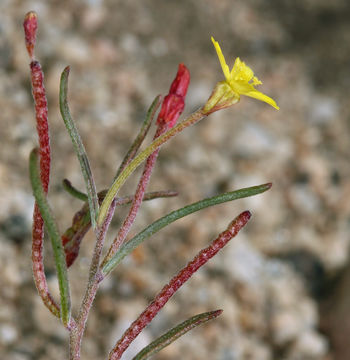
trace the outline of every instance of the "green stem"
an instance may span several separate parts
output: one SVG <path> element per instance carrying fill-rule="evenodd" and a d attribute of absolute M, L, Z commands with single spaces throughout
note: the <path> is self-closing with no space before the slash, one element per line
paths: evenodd
<path fill-rule="evenodd" d="M 121 261 L 125 257 L 129 254 L 140 244 L 147 238 L 171 223 L 190 214 L 205 208 L 222 203 L 259 194 L 264 192 L 271 188 L 272 184 L 270 183 L 242 189 L 226 193 L 202 200 L 174 211 L 168 214 L 151 224 L 130 240 L 122 245 L 114 256 L 103 266 L 102 271 L 103 275 L 108 275 Z"/>
<path fill-rule="evenodd" d="M 116 196 L 120 188 L 126 180 L 141 163 L 148 158 L 149 155 L 151 154 L 159 147 L 170 139 L 189 126 L 195 124 L 206 116 L 200 108 L 186 119 L 171 129 L 161 136 L 156 139 L 144 150 L 131 161 L 124 169 L 118 177 L 113 183 L 108 191 L 104 200 L 101 205 L 97 223 L 99 226 L 102 225 L 108 213 L 108 211 L 113 200 Z"/>
<path fill-rule="evenodd" d="M 140 147 L 143 141 L 146 136 L 151 125 L 155 114 L 161 103 L 162 96 L 158 95 L 154 100 L 151 105 L 147 112 L 145 119 L 140 130 L 138 134 L 124 158 L 113 180 L 115 180 L 134 157 L 136 153 Z"/>
<path fill-rule="evenodd" d="M 80 164 L 83 176 L 86 186 L 91 217 L 92 225 L 93 229 L 96 229 L 96 220 L 98 215 L 99 207 L 97 194 L 95 185 L 88 158 L 83 144 L 81 138 L 79 134 L 76 126 L 71 116 L 67 101 L 68 85 L 68 78 L 70 69 L 68 65 L 62 73 L 61 77 L 60 86 L 59 102 L 61 114 L 66 127 L 70 136 L 76 153 Z"/>
<path fill-rule="evenodd" d="M 61 311 L 61 319 L 66 328 L 70 322 L 71 310 L 68 277 L 64 250 L 61 241 L 61 237 L 56 223 L 48 202 L 40 179 L 39 160 L 38 150 L 35 149 L 31 152 L 29 161 L 30 177 L 32 187 L 35 199 L 41 214 L 44 221 L 45 227 L 49 235 L 52 245 L 58 279 L 60 295 Z"/>

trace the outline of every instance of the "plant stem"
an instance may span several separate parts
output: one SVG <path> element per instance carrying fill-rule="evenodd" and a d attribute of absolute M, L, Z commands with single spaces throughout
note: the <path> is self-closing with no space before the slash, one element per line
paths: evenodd
<path fill-rule="evenodd" d="M 142 143 L 148 132 L 153 120 L 155 114 L 160 104 L 161 104 L 162 96 L 158 95 L 154 100 L 151 105 L 147 112 L 145 119 L 140 130 L 138 134 L 124 158 L 113 180 L 115 180 L 135 156 Z"/>
<path fill-rule="evenodd" d="M 126 180 L 141 163 L 151 154 L 159 147 L 173 137 L 186 128 L 198 122 L 204 118 L 207 114 L 203 114 L 202 109 L 200 109 L 195 112 L 191 114 L 188 118 L 178 124 L 152 142 L 149 146 L 138 155 L 129 163 L 118 177 L 113 183 L 108 191 L 104 200 L 101 205 L 99 214 L 97 222 L 99 225 L 103 223 L 111 204 L 113 200 L 116 196 L 120 188 Z"/>
<path fill-rule="evenodd" d="M 98 227 L 97 237 L 89 272 L 88 284 L 83 298 L 78 317 L 76 326 L 72 330 L 70 334 L 70 360 L 80 360 L 80 354 L 81 344 L 86 325 L 87 319 L 98 289 L 99 283 L 103 280 L 103 276 L 99 269 L 99 263 L 106 234 L 114 213 L 117 202 L 115 199 L 111 205 L 110 209 L 105 221 L 99 229 Z"/>
<path fill-rule="evenodd" d="M 129 212 L 122 225 L 107 254 L 102 262 L 101 267 L 103 267 L 113 256 L 123 243 L 130 229 L 136 218 L 139 209 L 142 203 L 145 194 L 146 188 L 149 182 L 151 175 L 153 169 L 159 153 L 160 148 L 157 148 L 147 159 L 145 166 L 137 187 Z M 155 139 L 162 135 L 166 131 L 168 127 L 166 123 L 161 123 L 163 124 L 158 125 L 154 138 Z"/>

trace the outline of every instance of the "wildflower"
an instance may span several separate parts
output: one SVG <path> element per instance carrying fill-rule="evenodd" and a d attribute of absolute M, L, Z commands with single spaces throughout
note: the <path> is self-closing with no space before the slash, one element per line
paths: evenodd
<path fill-rule="evenodd" d="M 249 96 L 265 102 L 279 110 L 279 108 L 274 100 L 261 92 L 256 90 L 254 86 L 262 84 L 262 83 L 254 74 L 253 70 L 238 58 L 236 58 L 234 65 L 231 71 L 230 71 L 220 47 L 219 43 L 212 37 L 211 38 L 215 48 L 225 77 L 224 81 L 218 83 L 208 101 L 204 107 L 204 113 L 210 113 L 229 106 L 239 101 L 241 95 Z"/>
<path fill-rule="evenodd" d="M 164 99 L 157 121 L 157 125 L 167 124 L 169 128 L 173 127 L 184 108 L 185 104 L 185 99 L 190 80 L 190 74 L 188 69 L 184 64 L 180 63 L 176 77 L 172 83 L 168 95 Z"/>

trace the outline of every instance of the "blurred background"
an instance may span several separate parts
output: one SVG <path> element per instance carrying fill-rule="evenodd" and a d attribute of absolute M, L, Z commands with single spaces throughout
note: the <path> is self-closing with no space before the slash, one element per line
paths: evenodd
<path fill-rule="evenodd" d="M 70 226 L 73 214 L 83 205 L 63 191 L 61 181 L 66 177 L 82 190 L 83 183 L 70 141 L 59 114 L 58 91 L 60 73 L 67 64 L 71 65 L 69 99 L 72 112 L 86 146 L 99 190 L 108 187 L 152 100 L 159 93 L 166 94 L 180 62 L 184 62 L 191 72 L 185 115 L 203 105 L 217 81 L 224 79 L 210 36 L 218 40 L 230 67 L 237 56 L 251 66 L 264 84 L 259 89 L 275 99 L 282 110 L 276 111 L 267 104 L 244 97 L 237 105 L 213 115 L 181 134 L 163 147 L 148 190 L 179 190 L 178 198 L 154 200 L 143 205 L 132 234 L 173 209 L 215 194 L 272 181 L 274 186 L 265 194 L 208 209 L 177 222 L 148 240 L 103 283 L 90 316 L 83 344 L 82 360 L 105 359 L 111 346 L 166 282 L 240 212 L 248 208 L 253 214 L 252 220 L 230 245 L 193 277 L 169 302 L 151 325 L 144 330 L 123 358 L 131 360 L 137 351 L 171 327 L 197 313 L 221 308 L 225 311 L 218 319 L 195 330 L 161 352 L 154 358 L 161 360 L 184 359 L 249 360 L 344 360 L 350 358 L 348 339 L 350 335 L 350 273 L 348 252 L 350 223 L 349 111 L 348 92 L 350 81 L 350 3 L 346 0 L 235 0 L 180 0 L 174 1 L 152 0 L 61 0 L 53 1 L 2 0 L 0 4 L 0 142 L 0 358 L 4 360 L 51 360 L 67 358 L 67 333 L 43 306 L 37 295 L 32 278 L 30 256 L 33 200 L 27 174 L 28 154 L 37 143 L 29 73 L 29 61 L 24 45 L 22 25 L 24 15 L 30 10 L 38 12 L 39 24 L 36 54 L 45 72 L 53 155 L 50 200 L 62 232 Z M 80 257 L 70 270 L 74 311 L 78 307 L 86 282 L 93 239 L 90 232 L 82 245 Z M 58 293 L 51 251 L 47 245 L 45 259 L 50 288 L 54 294 Z M 128 209 L 121 209 L 116 215 L 109 237 L 111 241 Z M 122 194 L 133 193 L 137 176 L 123 188 Z"/>

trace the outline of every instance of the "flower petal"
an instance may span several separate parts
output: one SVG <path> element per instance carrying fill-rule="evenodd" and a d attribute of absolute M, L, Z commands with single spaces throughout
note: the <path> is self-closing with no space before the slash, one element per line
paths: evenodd
<path fill-rule="evenodd" d="M 237 81 L 244 81 L 248 82 L 254 77 L 254 73 L 252 69 L 243 62 L 241 61 L 239 57 L 237 57 L 235 61 L 234 65 L 231 71 L 231 78 Z"/>
<path fill-rule="evenodd" d="M 245 81 L 239 80 L 241 81 L 230 80 L 228 83 L 233 91 L 236 93 L 243 95 L 247 95 L 245 94 L 248 93 L 256 91 L 253 85 Z"/>
<path fill-rule="evenodd" d="M 251 97 L 267 103 L 272 106 L 276 109 L 278 110 L 280 109 L 279 107 L 273 99 L 266 95 L 256 90 L 253 91 L 244 93 L 243 95 Z"/>
<path fill-rule="evenodd" d="M 252 81 L 252 85 L 261 85 L 262 84 L 262 80 L 261 82 L 257 77 L 254 76 Z"/>
<path fill-rule="evenodd" d="M 212 37 L 211 38 L 217 53 L 222 69 L 226 79 L 228 80 L 230 77 L 230 73 L 229 68 L 226 62 L 223 54 L 220 47 L 219 43 Z"/>

